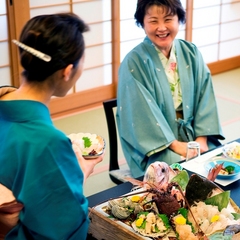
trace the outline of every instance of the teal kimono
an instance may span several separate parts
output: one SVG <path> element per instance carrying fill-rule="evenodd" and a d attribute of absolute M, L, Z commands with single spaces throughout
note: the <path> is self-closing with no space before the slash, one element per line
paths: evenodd
<path fill-rule="evenodd" d="M 7 234 L 6 239 L 16 239 L 20 240 L 29 239 L 54 239 L 58 240 L 75 239 L 86 239 L 89 224 L 88 213 L 88 203 L 83 194 L 83 175 L 75 155 L 72 149 L 71 143 L 65 134 L 55 128 L 52 123 L 49 112 L 46 106 L 39 102 L 26 100 L 4 101 L 0 101 L 0 131 L 1 135 L 0 140 L 0 182 L 12 191 L 17 201 L 25 205 L 19 216 L 19 224 L 15 227 Z"/>
<path fill-rule="evenodd" d="M 172 141 L 176 139 L 181 140 L 185 142 L 194 140 L 199 136 L 208 136 L 208 145 L 211 148 L 219 144 L 218 139 L 224 139 L 220 123 L 212 84 L 211 75 L 209 70 L 204 62 L 200 53 L 194 44 L 182 40 L 176 39 L 174 43 L 175 45 L 178 68 L 178 73 L 180 78 L 182 95 L 182 106 L 184 119 L 176 119 L 176 113 L 168 80 L 157 52 L 151 41 L 146 37 L 143 42 L 129 52 L 121 64 L 119 71 L 119 77 L 117 99 L 117 105 L 118 105 L 116 117 L 122 148 L 128 164 L 134 177 L 138 177 L 143 175 L 148 165 L 155 161 L 164 161 L 170 164 L 180 161 L 180 156 L 176 154 L 168 148 Z"/>

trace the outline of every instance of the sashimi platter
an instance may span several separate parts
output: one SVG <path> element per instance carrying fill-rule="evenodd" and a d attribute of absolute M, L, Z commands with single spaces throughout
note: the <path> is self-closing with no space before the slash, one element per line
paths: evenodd
<path fill-rule="evenodd" d="M 191 175 L 178 164 L 174 164 L 170 166 L 164 162 L 155 162 L 149 166 L 142 181 L 130 178 L 126 179 L 134 185 L 134 190 L 127 194 L 118 198 L 111 199 L 93 208 L 105 216 L 104 217 L 109 218 L 118 223 L 125 228 L 139 236 L 137 239 L 179 240 L 235 240 L 240 239 L 240 209 L 230 197 L 230 191 L 224 191 L 214 183 L 212 177 L 217 174 L 209 174 L 210 177 L 203 177 L 196 174 Z M 217 167 L 211 171 L 217 172 Z"/>

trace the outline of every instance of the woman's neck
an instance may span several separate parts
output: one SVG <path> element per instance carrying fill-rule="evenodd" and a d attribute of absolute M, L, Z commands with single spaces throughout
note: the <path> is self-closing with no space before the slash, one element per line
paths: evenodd
<path fill-rule="evenodd" d="M 52 93 L 46 85 L 45 87 L 46 84 L 42 82 L 41 83 L 37 82 L 34 82 L 30 83 L 24 80 L 23 80 L 21 85 L 17 90 L 6 94 L 1 97 L 1 100 L 31 100 L 41 102 L 47 106 L 48 106 L 49 103 L 52 95 Z"/>

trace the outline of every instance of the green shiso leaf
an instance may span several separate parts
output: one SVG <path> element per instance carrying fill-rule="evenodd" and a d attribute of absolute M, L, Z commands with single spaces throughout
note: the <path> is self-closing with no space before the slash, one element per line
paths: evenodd
<path fill-rule="evenodd" d="M 158 214 L 158 215 L 162 220 L 166 228 L 169 229 L 170 227 L 169 219 L 168 219 L 167 215 L 163 214 Z"/>
<path fill-rule="evenodd" d="M 140 228 L 145 229 L 146 227 L 146 220 L 144 220 L 141 226 L 140 227 Z"/>
<path fill-rule="evenodd" d="M 179 215 L 180 213 L 186 220 L 188 217 L 188 210 L 185 208 L 180 208 L 178 211 Z"/>
<path fill-rule="evenodd" d="M 179 214 L 181 214 L 186 220 L 186 224 L 190 225 L 191 227 L 193 232 L 195 232 L 195 231 L 191 222 L 189 222 L 188 217 L 188 210 L 185 208 L 179 208 L 178 213 Z"/>
<path fill-rule="evenodd" d="M 81 138 L 84 140 L 84 147 L 86 148 L 90 147 L 92 143 L 90 139 L 91 138 L 85 137 Z"/>
<path fill-rule="evenodd" d="M 229 202 L 230 196 L 230 191 L 227 191 L 223 192 L 207 199 L 206 198 L 205 203 L 209 205 L 218 206 L 218 210 L 220 211 L 224 208 L 226 208 Z"/>
<path fill-rule="evenodd" d="M 175 182 L 179 184 L 183 191 L 185 191 L 187 185 L 189 180 L 189 176 L 186 170 L 182 170 L 181 172 L 171 179 L 171 182 Z"/>
<path fill-rule="evenodd" d="M 146 216 L 150 213 L 148 212 L 140 212 L 137 214 L 137 218 L 141 217 L 139 216 L 141 215 L 145 215 Z"/>
<path fill-rule="evenodd" d="M 231 213 L 234 217 L 235 221 L 236 220 L 240 219 L 240 214 L 238 213 Z"/>

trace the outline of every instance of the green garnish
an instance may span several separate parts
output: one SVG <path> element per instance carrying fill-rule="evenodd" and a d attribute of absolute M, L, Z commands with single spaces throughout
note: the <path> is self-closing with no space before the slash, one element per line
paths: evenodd
<path fill-rule="evenodd" d="M 180 208 L 178 211 L 179 215 L 180 213 L 186 220 L 188 217 L 188 210 L 184 208 Z"/>
<path fill-rule="evenodd" d="M 168 219 L 167 215 L 163 214 L 158 214 L 158 215 L 162 220 L 166 228 L 169 229 L 170 227 L 169 219 Z"/>
<path fill-rule="evenodd" d="M 146 220 L 144 220 L 140 228 L 143 229 L 147 228 L 146 227 Z"/>
<path fill-rule="evenodd" d="M 137 218 L 138 218 L 142 215 L 148 216 L 147 215 L 150 213 L 148 212 L 140 212 L 137 214 Z"/>
<path fill-rule="evenodd" d="M 191 222 L 189 222 L 188 217 L 188 210 L 185 208 L 181 208 L 178 210 L 178 214 L 181 214 L 186 220 L 186 224 L 190 225 L 192 229 L 193 232 L 195 232 L 195 231 Z"/>
<path fill-rule="evenodd" d="M 229 173 L 227 174 L 233 174 L 235 169 L 235 167 L 230 165 L 228 166 L 227 166 L 223 169 Z"/>
<path fill-rule="evenodd" d="M 88 137 L 84 137 L 82 138 L 84 141 L 84 147 L 86 148 L 90 147 L 92 143 L 90 139 Z"/>
<path fill-rule="evenodd" d="M 160 231 L 156 225 L 154 227 L 156 233 L 160 232 Z"/>

